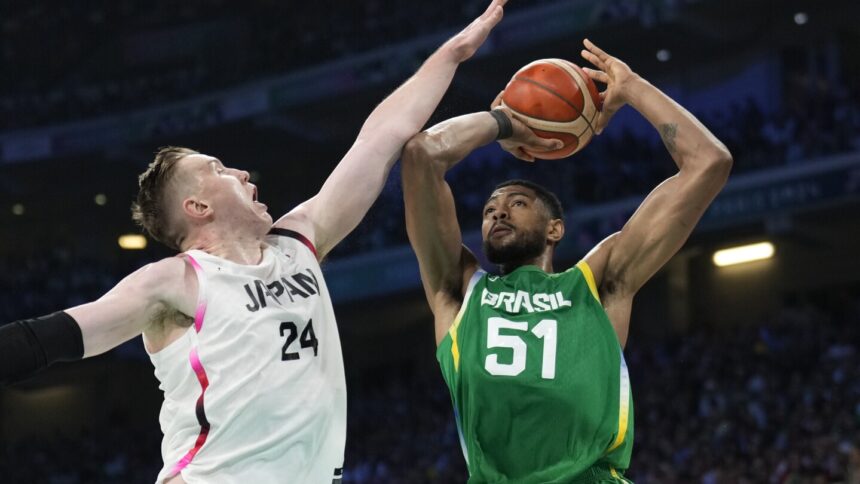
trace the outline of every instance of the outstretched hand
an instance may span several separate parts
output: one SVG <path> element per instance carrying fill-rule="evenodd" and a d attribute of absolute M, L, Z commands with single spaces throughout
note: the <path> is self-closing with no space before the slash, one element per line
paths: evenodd
<path fill-rule="evenodd" d="M 535 161 L 535 154 L 556 150 L 563 147 L 563 142 L 559 140 L 543 138 L 536 135 L 533 130 L 520 120 L 509 109 L 502 107 L 498 107 L 501 97 L 501 92 L 493 104 L 494 109 L 500 110 L 506 114 L 511 121 L 513 129 L 513 133 L 511 137 L 504 139 L 498 141 L 502 148 L 510 153 L 517 158 L 524 161 L 531 162 Z"/>
<path fill-rule="evenodd" d="M 463 62 L 473 56 L 474 54 L 487 38 L 492 29 L 500 22 L 503 16 L 503 8 L 508 0 L 493 0 L 483 14 L 477 18 L 463 30 L 450 39 L 447 43 L 453 51 L 456 62 Z"/>
<path fill-rule="evenodd" d="M 622 61 L 608 54 L 587 39 L 583 41 L 585 48 L 581 53 L 583 58 L 599 69 L 582 68 L 595 81 L 606 85 L 606 89 L 600 93 L 602 101 L 602 108 L 595 124 L 595 134 L 600 134 L 609 122 L 612 116 L 629 101 L 630 87 L 640 78 Z"/>

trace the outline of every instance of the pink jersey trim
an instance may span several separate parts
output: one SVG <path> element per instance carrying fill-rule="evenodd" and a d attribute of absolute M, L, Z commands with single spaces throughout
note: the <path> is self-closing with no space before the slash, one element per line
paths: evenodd
<path fill-rule="evenodd" d="M 168 477 L 172 477 L 180 473 L 193 459 L 205 443 L 209 434 L 210 426 L 205 414 L 204 401 L 205 392 L 209 385 L 208 377 L 199 357 L 198 348 L 194 346 L 189 355 L 189 362 L 201 386 L 201 392 L 196 402 L 195 412 L 201 428 L 193 447 L 172 467 Z M 205 285 L 205 280 L 202 268 L 192 256 L 185 254 L 198 276 L 198 299 L 195 314 L 194 326 L 197 333 L 201 331 L 206 310 Z"/>
<path fill-rule="evenodd" d="M 192 266 L 195 270 L 198 280 L 198 298 L 194 321 L 195 329 L 198 334 L 202 327 L 204 317 L 206 309 L 207 303 L 203 289 L 205 284 L 204 280 L 202 267 L 199 264 L 192 256 L 187 255 L 187 257 Z"/>

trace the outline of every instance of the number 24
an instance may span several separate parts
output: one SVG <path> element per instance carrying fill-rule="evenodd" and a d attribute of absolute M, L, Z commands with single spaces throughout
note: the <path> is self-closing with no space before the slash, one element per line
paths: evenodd
<path fill-rule="evenodd" d="M 282 348 L 282 361 L 296 360 L 300 358 L 299 352 L 288 352 L 289 346 L 296 340 L 298 333 L 298 328 L 294 322 L 282 322 L 280 325 L 280 336 L 284 338 L 285 332 L 289 332 L 285 343 Z M 318 356 L 318 341 L 315 335 L 312 324 L 310 319 L 301 334 L 300 339 L 300 344 L 301 348 L 313 347 L 314 356 Z"/>

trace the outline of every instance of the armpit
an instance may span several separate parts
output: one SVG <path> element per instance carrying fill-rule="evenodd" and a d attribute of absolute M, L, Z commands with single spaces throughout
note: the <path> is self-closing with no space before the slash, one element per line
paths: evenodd
<path fill-rule="evenodd" d="M 194 321 L 193 317 L 188 316 L 174 308 L 164 307 L 155 312 L 149 326 L 156 332 L 166 333 L 173 329 L 179 328 L 186 329 L 192 325 Z"/>

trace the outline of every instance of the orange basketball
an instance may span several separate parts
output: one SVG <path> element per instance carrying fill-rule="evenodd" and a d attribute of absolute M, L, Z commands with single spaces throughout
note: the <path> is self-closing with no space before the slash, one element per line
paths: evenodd
<path fill-rule="evenodd" d="M 563 148 L 543 153 L 532 153 L 535 157 L 545 159 L 558 159 L 568 157 L 585 147 L 594 134 L 594 124 L 602 104 L 596 87 L 592 79 L 578 66 L 568 61 L 560 59 L 543 59 L 532 62 L 520 69 L 506 86 L 502 99 L 502 105 L 511 110 L 540 137 L 560 139 L 564 144 Z"/>

